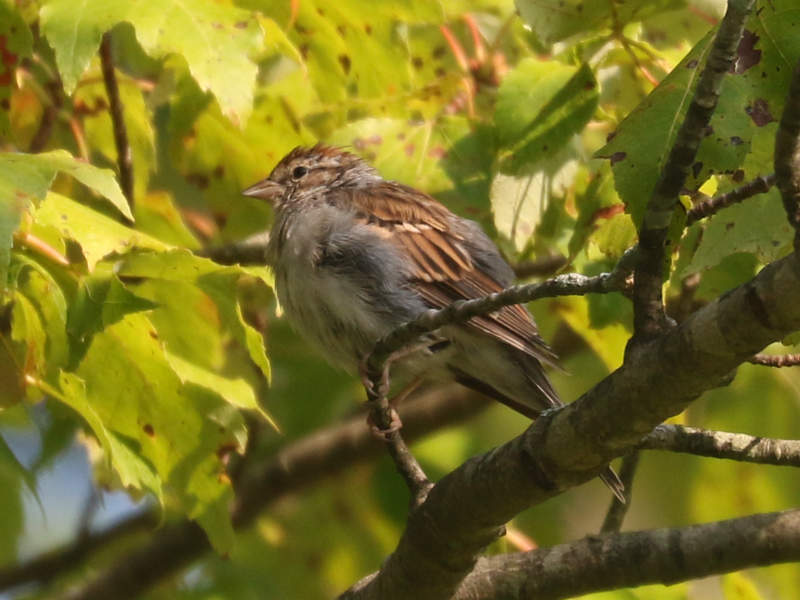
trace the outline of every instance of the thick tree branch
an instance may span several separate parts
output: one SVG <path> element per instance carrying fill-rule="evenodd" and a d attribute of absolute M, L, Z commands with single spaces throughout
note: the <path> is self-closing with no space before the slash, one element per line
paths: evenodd
<path fill-rule="evenodd" d="M 261 511 L 274 501 L 325 478 L 334 476 L 358 462 L 380 455 L 384 450 L 364 422 L 363 413 L 345 422 L 313 433 L 289 445 L 261 465 L 250 469 L 242 474 L 233 511 L 234 526 L 238 529 L 248 526 Z M 185 520 L 159 528 L 147 542 L 119 556 L 115 563 L 100 573 L 90 583 L 59 596 L 64 600 L 131 600 L 162 579 L 174 574 L 210 550 L 210 545 L 202 529 L 192 521 Z M 407 439 L 414 439 L 448 424 L 470 417 L 486 407 L 489 401 L 481 396 L 458 387 L 449 387 L 444 390 L 432 391 L 407 402 L 399 408 Z M 5 570 L 4 587 L 40 580 L 41 571 L 32 571 L 26 566 Z M 47 577 L 56 576 L 58 570 L 47 572 Z M 57 554 L 63 557 L 67 549 Z M 64 567 L 73 566 L 74 560 Z"/>
<path fill-rule="evenodd" d="M 658 583 L 666 584 L 759 566 L 800 560 L 800 509 L 781 512 L 761 514 L 723 521 L 680 528 L 644 531 L 612 535 L 592 536 L 574 542 L 527 552 L 493 556 L 481 559 L 453 596 L 451 600 L 474 600 L 490 598 L 514 598 L 520 600 L 555 600 L 604 590 Z"/>
<path fill-rule="evenodd" d="M 712 215 L 719 211 L 732 205 L 759 194 L 767 192 L 776 183 L 776 177 L 774 173 L 769 175 L 757 177 L 751 181 L 731 191 L 703 201 L 697 204 L 690 209 L 687 214 L 687 226 L 691 225 L 697 221 Z"/>
<path fill-rule="evenodd" d="M 104 82 L 109 102 L 109 109 L 117 154 L 117 158 L 120 182 L 120 186 L 132 209 L 134 201 L 134 182 L 133 175 L 132 154 L 128 139 L 127 131 L 124 119 L 124 110 L 119 92 L 112 54 L 110 32 L 106 32 L 103 36 L 100 48 L 100 59 Z"/>
<path fill-rule="evenodd" d="M 647 208 L 639 233 L 640 259 L 635 272 L 634 283 L 634 342 L 650 340 L 665 328 L 667 321 L 663 306 L 662 289 L 664 254 L 668 231 L 679 195 L 717 103 L 723 78 L 733 65 L 744 28 L 744 23 L 754 4 L 754 0 L 729 0 L 727 11 L 721 23 L 685 118 L 677 135 Z"/>
<path fill-rule="evenodd" d="M 795 230 L 795 249 L 800 248 L 800 61 L 798 61 L 794 71 L 784 110 L 776 137 L 774 161 L 778 187 L 781 193 L 783 202 L 790 223 Z"/>
<path fill-rule="evenodd" d="M 397 547 L 378 574 L 345 594 L 344 599 L 386 599 L 413 597 L 418 600 L 449 598 L 473 567 L 481 550 L 497 537 L 503 524 L 522 510 L 568 488 L 596 476 L 610 460 L 633 449 L 657 424 L 685 409 L 691 401 L 728 378 L 731 371 L 763 347 L 800 328 L 800 304 L 784 300 L 800 295 L 800 266 L 794 254 L 764 268 L 755 278 L 691 315 L 684 323 L 641 347 L 624 365 L 571 405 L 544 413 L 524 434 L 489 453 L 470 460 L 436 484 L 421 507 L 410 515 L 407 527 Z"/>
<path fill-rule="evenodd" d="M 640 442 L 639 449 L 664 450 L 693 454 L 703 456 L 772 465 L 800 467 L 800 440 L 788 440 L 758 437 L 745 434 L 706 430 L 675 425 L 659 425 Z"/>

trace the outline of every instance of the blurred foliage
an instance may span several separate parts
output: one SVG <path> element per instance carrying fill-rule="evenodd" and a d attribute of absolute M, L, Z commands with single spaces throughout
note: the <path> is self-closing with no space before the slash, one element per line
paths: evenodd
<path fill-rule="evenodd" d="M 249 443 L 256 459 L 353 411 L 363 392 L 357 382 L 328 368 L 275 315 L 267 269 L 220 266 L 190 251 L 237 240 L 269 227 L 270 208 L 238 192 L 259 179 L 292 147 L 321 140 L 347 147 L 371 161 L 383 175 L 421 188 L 487 228 L 512 263 L 560 253 L 570 269 L 592 275 L 609 269 L 636 240 L 636 228 L 691 96 L 725 3 L 720 0 L 674 0 L 587 3 L 576 0 L 381 0 L 377 2 L 302 0 L 115 0 L 0 0 L 0 460 L 1 561 L 13 564 L 38 512 L 37 483 L 77 441 L 88 449 L 97 487 L 149 499 L 167 520 L 189 517 L 202 524 L 220 555 L 207 556 L 190 572 L 147 593 L 147 599 L 329 598 L 371 570 L 391 551 L 404 524 L 407 492 L 388 459 L 351 468 L 337 485 L 320 485 L 279 501 L 247 531 L 233 533 L 227 511 L 233 492 L 225 468 Z M 759 0 L 687 184 L 685 197 L 721 193 L 771 171 L 773 138 L 800 43 L 797 0 Z M 800 493 L 800 484 L 789 470 L 650 452 L 642 460 L 626 529 L 679 525 L 791 507 Z M 672 303 L 685 291 L 687 278 L 699 278 L 693 308 L 751 277 L 760 266 L 787 253 L 791 236 L 775 189 L 692 226 L 677 237 L 666 294 Z M 565 371 L 552 374 L 561 395 L 572 400 L 620 365 L 631 328 L 631 306 L 621 294 L 554 299 L 531 306 L 545 336 L 563 356 Z M 731 386 L 709 393 L 678 418 L 687 424 L 777 437 L 798 437 L 800 377 L 796 371 L 743 366 Z M 782 565 L 667 588 L 656 586 L 591 595 L 593 599 L 790 598 L 800 586 L 800 569 Z M 465 425 L 443 430 L 414 445 L 423 466 L 437 478 L 472 456 L 521 432 L 528 421 L 498 406 Z M 596 480 L 518 515 L 515 526 L 540 544 L 554 544 L 598 530 L 609 497 Z M 106 33 L 110 36 L 134 171 L 134 201 L 124 198 L 115 176 L 117 149 L 97 48 Z M 83 567 L 21 594 L 40 599 L 112 561 L 129 546 L 123 540 Z M 58 499 L 41 497 L 44 518 L 59 520 Z M 12 440 L 35 437 L 36 451 L 28 457 Z M 502 540 L 491 551 L 514 550 Z"/>

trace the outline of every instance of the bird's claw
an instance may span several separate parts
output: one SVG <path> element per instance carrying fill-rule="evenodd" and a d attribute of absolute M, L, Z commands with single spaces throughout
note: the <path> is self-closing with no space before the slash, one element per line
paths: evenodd
<path fill-rule="evenodd" d="M 373 435 L 381 441 L 388 442 L 391 434 L 400 430 L 403 424 L 398 413 L 393 407 L 389 407 L 390 422 L 388 427 L 382 427 L 376 423 L 372 413 L 369 414 L 367 418 L 367 422 Z"/>

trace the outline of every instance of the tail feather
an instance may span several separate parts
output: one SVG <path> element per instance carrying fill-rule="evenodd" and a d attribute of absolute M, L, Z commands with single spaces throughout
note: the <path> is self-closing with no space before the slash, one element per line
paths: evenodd
<path fill-rule="evenodd" d="M 454 375 L 457 382 L 467 387 L 494 399 L 514 410 L 534 420 L 538 417 L 539 411 L 526 404 L 521 403 L 501 393 L 487 383 L 469 375 L 458 369 L 451 366 L 450 368 Z M 615 471 L 610 466 L 598 476 L 621 503 L 626 504 L 625 487 Z M 544 386 L 537 382 L 537 386 L 555 407 L 561 404 L 556 393 L 543 373 L 541 379 L 548 384 Z"/>
<path fill-rule="evenodd" d="M 616 473 L 609 465 L 599 476 L 599 477 L 612 492 L 619 502 L 623 504 L 627 503 L 625 495 L 625 486 Z"/>

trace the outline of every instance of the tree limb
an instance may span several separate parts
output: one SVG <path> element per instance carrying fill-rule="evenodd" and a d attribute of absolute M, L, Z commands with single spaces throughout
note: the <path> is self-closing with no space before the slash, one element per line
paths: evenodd
<path fill-rule="evenodd" d="M 490 598 L 514 598 L 520 600 L 556 600 L 598 591 L 657 583 L 668 584 L 753 567 L 800 560 L 800 510 L 751 515 L 746 517 L 687 527 L 588 537 L 571 543 L 519 553 L 492 556 L 480 559 L 475 568 L 452 596 L 452 600 L 474 600 Z"/>
<path fill-rule="evenodd" d="M 654 337 L 665 328 L 667 321 L 663 306 L 662 289 L 664 254 L 668 231 L 679 196 L 689 170 L 718 101 L 722 81 L 733 65 L 744 28 L 744 23 L 752 8 L 755 0 L 729 0 L 727 11 L 721 23 L 686 115 L 672 147 L 652 196 L 649 200 L 639 233 L 639 245 L 642 252 L 635 272 L 634 283 L 634 342 L 645 341 Z"/>
<path fill-rule="evenodd" d="M 703 456 L 772 465 L 800 467 L 800 440 L 788 440 L 758 437 L 747 434 L 705 430 L 696 428 L 674 425 L 659 425 L 640 442 L 639 449 L 664 450 L 693 454 Z"/>
<path fill-rule="evenodd" d="M 795 230 L 795 249 L 800 248 L 800 61 L 798 61 L 794 71 L 784 110 L 776 136 L 774 160 L 777 182 L 777 186 L 781 193 L 784 206 L 790 223 Z"/>
<path fill-rule="evenodd" d="M 769 175 L 757 177 L 751 181 L 735 189 L 728 192 L 703 201 L 697 204 L 690 209 L 687 214 L 687 226 L 691 225 L 697 221 L 712 215 L 719 211 L 732 205 L 759 194 L 767 192 L 776 183 L 776 177 L 774 173 Z"/>

